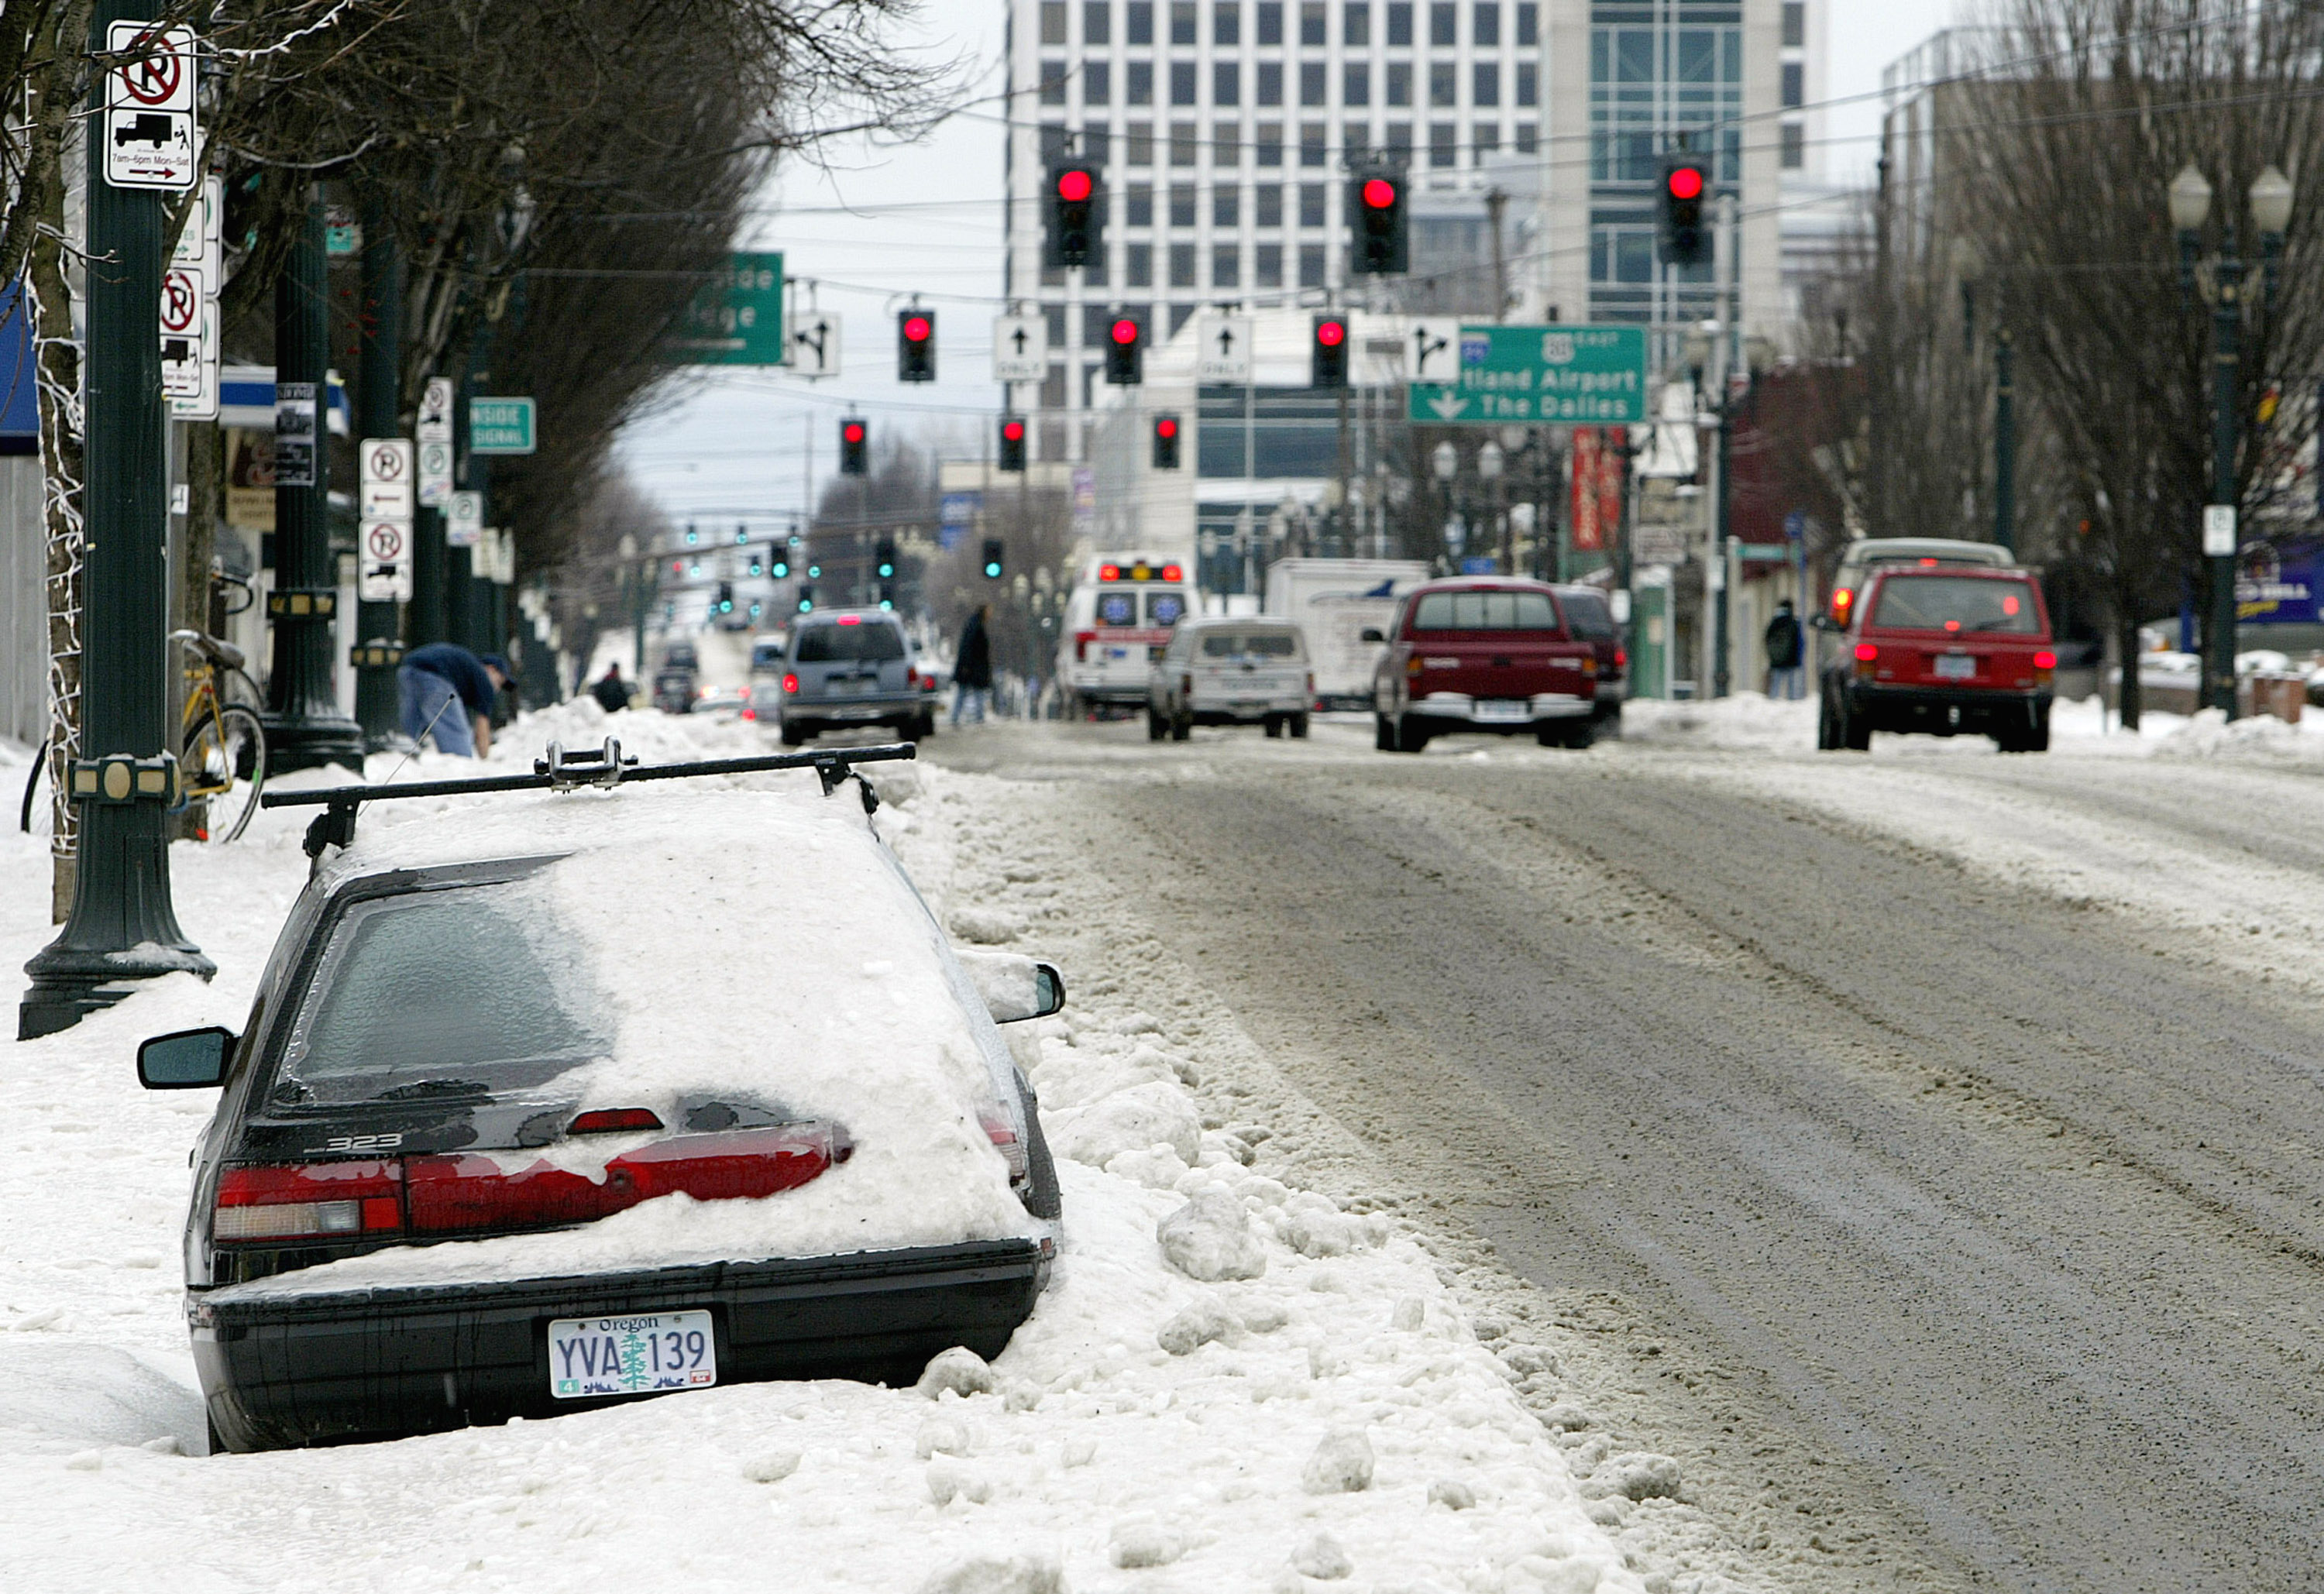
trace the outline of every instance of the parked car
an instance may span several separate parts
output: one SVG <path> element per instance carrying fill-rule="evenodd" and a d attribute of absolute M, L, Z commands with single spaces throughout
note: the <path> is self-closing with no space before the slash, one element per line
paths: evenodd
<path fill-rule="evenodd" d="M 1019 955 L 955 953 L 852 797 L 826 800 L 802 770 L 751 788 L 674 782 L 580 798 L 540 792 L 466 799 L 325 856 L 288 916 L 242 1033 L 212 1027 L 148 1039 L 137 1056 L 148 1089 L 224 1088 L 196 1151 L 185 1240 L 187 1317 L 215 1450 L 242 1451 L 450 1429 L 739 1381 L 844 1375 L 909 1379 L 932 1354 L 958 1344 L 994 1357 L 1031 1311 L 1054 1255 L 1060 1197 L 1030 1090 L 993 1025 L 1058 1010 L 1065 995 L 1056 970 Z M 813 902 L 816 930 L 768 963 L 762 926 L 797 918 Z"/>
<path fill-rule="evenodd" d="M 1067 598 L 1054 672 L 1068 718 L 1106 713 L 1134 713 L 1147 702 L 1148 670 L 1181 621 L 1200 611 L 1199 595 L 1189 570 L 1176 557 L 1133 553 L 1111 553 L 1094 557 L 1084 567 Z"/>
<path fill-rule="evenodd" d="M 2057 658 L 2039 583 L 2025 570 L 1954 567 L 1923 567 L 1916 565 L 1876 570 L 1844 628 L 1827 616 L 1815 617 L 1818 628 L 1840 632 L 1842 641 L 1820 679 L 1819 748 L 1866 751 L 1873 732 L 1989 734 L 2005 752 L 2046 751 Z"/>
<path fill-rule="evenodd" d="M 1300 626 L 1266 616 L 1203 618 L 1182 622 L 1150 670 L 1147 714 L 1149 740 L 1160 741 L 1166 734 L 1183 742 L 1195 724 L 1261 724 L 1268 737 L 1306 737 L 1314 679 Z"/>
<path fill-rule="evenodd" d="M 1834 624 L 1844 629 L 1849 624 L 1853 605 L 1875 571 L 1898 565 L 1923 568 L 1992 568 L 2014 567 L 2015 560 L 2011 552 L 1997 544 L 1949 539 L 1893 538 L 1857 539 L 1846 548 L 1835 575 L 1828 613 Z"/>
<path fill-rule="evenodd" d="M 934 735 L 934 697 L 922 679 L 911 641 L 892 612 L 875 610 L 816 612 L 794 624 L 779 689 L 771 702 L 754 705 L 761 721 L 774 717 L 785 744 L 796 746 L 828 730 L 884 724 L 908 737 L 925 739 Z"/>
<path fill-rule="evenodd" d="M 1403 599 L 1391 632 L 1371 638 L 1389 644 L 1374 677 L 1376 744 L 1381 750 L 1417 753 L 1434 736 L 1461 730 L 1505 734 L 1533 733 L 1542 744 L 1586 748 L 1595 737 L 1599 659 L 1593 644 L 1574 635 L 1548 584 L 1515 577 L 1472 576 L 1439 580 L 1416 587 Z"/>
<path fill-rule="evenodd" d="M 1622 705 L 1627 696 L 1627 653 L 1620 644 L 1618 629 L 1607 594 L 1593 586 L 1561 585 L 1555 589 L 1561 611 L 1573 637 L 1590 644 L 1595 656 L 1596 671 L 1593 718 L 1597 734 L 1620 735 Z"/>

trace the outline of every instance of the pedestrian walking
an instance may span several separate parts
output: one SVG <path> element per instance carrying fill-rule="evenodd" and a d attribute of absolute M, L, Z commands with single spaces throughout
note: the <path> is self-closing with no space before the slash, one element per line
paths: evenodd
<path fill-rule="evenodd" d="M 621 677 L 617 661 L 610 662 L 606 674 L 590 687 L 591 696 L 609 714 L 620 712 L 630 706 L 631 686 Z"/>
<path fill-rule="evenodd" d="M 980 604 L 964 626 L 957 646 L 954 668 L 955 694 L 949 723 L 955 728 L 962 724 L 964 708 L 971 723 L 980 723 L 983 721 L 992 679 L 991 647 L 988 625 L 989 605 Z"/>
<path fill-rule="evenodd" d="M 1776 612 L 1765 630 L 1764 640 L 1768 664 L 1767 696 L 1772 699 L 1796 700 L 1803 696 L 1804 675 L 1803 665 L 1805 635 L 1789 600 L 1779 601 Z"/>
<path fill-rule="evenodd" d="M 398 672 L 402 731 L 415 742 L 431 739 L 438 751 L 474 759 L 488 755 L 491 744 L 492 714 L 497 694 L 510 684 L 510 675 L 496 656 L 488 659 L 451 643 L 434 643 L 407 652 Z"/>

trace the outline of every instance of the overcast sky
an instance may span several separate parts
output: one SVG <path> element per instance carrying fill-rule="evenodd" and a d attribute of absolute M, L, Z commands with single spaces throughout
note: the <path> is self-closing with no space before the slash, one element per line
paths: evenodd
<path fill-rule="evenodd" d="M 799 511 L 813 483 L 825 482 L 835 467 L 837 422 L 852 405 L 872 423 L 874 438 L 906 432 L 966 456 L 986 446 L 1000 397 L 988 374 L 991 319 L 1000 309 L 1001 134 L 996 103 L 952 119 L 924 143 L 901 147 L 853 139 L 829 152 L 827 170 L 797 163 L 776 175 L 743 247 L 783 250 L 795 302 L 840 313 L 845 335 L 842 375 L 816 383 L 772 369 L 721 373 L 624 434 L 621 456 L 637 482 L 678 521 L 765 522 Z M 1878 89 L 1882 69 L 1954 16 L 1958 0 L 1810 0 L 1832 5 L 1829 93 L 1836 103 Z M 927 0 L 918 37 L 926 48 L 968 63 L 963 79 L 987 95 L 998 90 L 1003 11 L 999 0 Z M 916 292 L 937 313 L 939 382 L 910 389 L 894 381 L 894 313 Z M 1831 174 L 1870 180 L 1880 106 L 1870 99 L 1834 106 L 1828 131 Z"/>

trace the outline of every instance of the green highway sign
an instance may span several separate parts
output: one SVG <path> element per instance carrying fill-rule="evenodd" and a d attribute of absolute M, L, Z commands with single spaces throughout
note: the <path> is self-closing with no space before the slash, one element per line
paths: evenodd
<path fill-rule="evenodd" d="M 681 364 L 780 365 L 788 363 L 783 313 L 784 276 L 781 253 L 733 253 L 724 270 L 698 291 L 667 349 Z"/>
<path fill-rule="evenodd" d="M 1646 333 L 1641 327 L 1496 325 L 1460 327 L 1457 368 L 1444 380 L 1409 383 L 1407 419 L 1420 424 L 1625 424 L 1648 421 Z"/>
<path fill-rule="evenodd" d="M 537 451 L 536 400 L 527 397 L 472 397 L 469 402 L 469 453 L 479 455 L 530 455 Z"/>

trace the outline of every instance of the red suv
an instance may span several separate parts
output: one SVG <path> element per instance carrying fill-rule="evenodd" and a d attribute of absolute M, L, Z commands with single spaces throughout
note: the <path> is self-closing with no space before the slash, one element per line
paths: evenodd
<path fill-rule="evenodd" d="M 1822 671 L 1818 745 L 1822 749 L 1868 750 L 1872 732 L 1989 734 L 2005 752 L 2047 751 L 2056 659 L 2049 621 L 2038 583 L 2024 570 L 1904 567 L 1875 574 L 1844 629 L 1819 615 L 1820 627 L 1841 631 L 1842 645 Z"/>
<path fill-rule="evenodd" d="M 1380 750 L 1419 752 L 1434 734 L 1458 731 L 1535 734 L 1543 745 L 1590 746 L 1594 736 L 1600 664 L 1592 642 L 1577 638 L 1550 585 L 1517 577 L 1466 577 L 1422 584 L 1404 598 L 1390 633 L 1366 631 L 1364 640 L 1389 643 L 1373 677 L 1378 746 Z"/>

